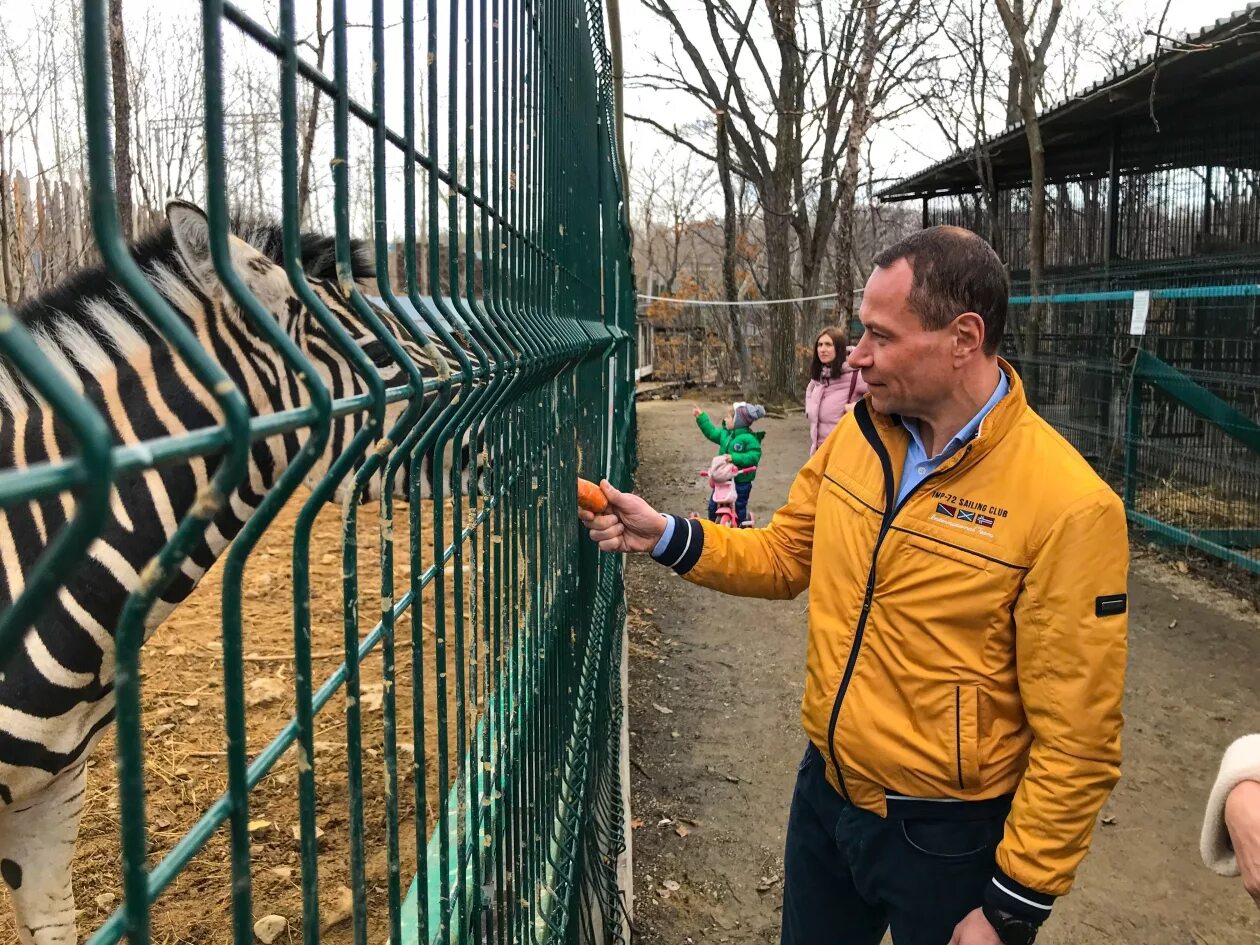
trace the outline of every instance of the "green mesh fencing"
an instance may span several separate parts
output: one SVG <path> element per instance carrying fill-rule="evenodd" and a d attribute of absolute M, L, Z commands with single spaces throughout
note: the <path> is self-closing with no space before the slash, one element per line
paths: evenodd
<path fill-rule="evenodd" d="M 1260 285 L 1246 283 L 1137 290 L 1148 295 L 1135 314 L 1135 289 L 1100 292 L 1066 292 L 1038 298 L 1042 328 L 1031 352 L 1026 329 L 1033 299 L 1014 296 L 1004 353 L 1021 369 L 1033 407 L 1076 447 L 1124 498 L 1131 523 L 1141 532 L 1169 544 L 1207 553 L 1246 573 L 1260 573 L 1260 334 Z"/>
<path fill-rule="evenodd" d="M 351 59 L 347 0 L 331 0 L 331 76 L 299 56 L 294 0 L 279 0 L 274 27 L 221 0 L 203 0 L 206 186 L 211 255 L 218 280 L 301 397 L 299 407 L 260 414 L 188 324 L 151 285 L 121 240 L 113 183 L 105 0 L 82 0 L 83 87 L 94 238 L 107 272 L 192 379 L 213 394 L 219 425 L 149 441 L 122 441 L 106 421 L 110 409 L 68 384 L 17 315 L 0 311 L 0 355 L 54 416 L 64 457 L 0 469 L 0 508 L 14 509 L 64 493 L 75 505 L 0 618 L 0 664 L 17 651 L 52 596 L 74 577 L 111 514 L 112 488 L 144 488 L 145 475 L 204 458 L 213 472 L 167 542 L 153 550 L 113 627 L 116 760 L 97 752 L 92 788 L 116 793 L 121 891 L 111 915 L 80 900 L 79 935 L 96 945 L 195 940 L 250 943 L 265 905 L 256 891 L 278 850 L 288 851 L 301 901 L 289 913 L 288 940 L 354 942 L 622 942 L 625 919 L 616 873 L 624 848 L 621 560 L 599 554 L 578 532 L 575 481 L 579 475 L 627 486 L 633 467 L 634 298 L 601 5 L 593 0 L 401 1 L 401 20 L 388 22 L 383 0 L 354 5 L 355 27 L 371 30 L 371 59 Z M 223 698 L 218 738 L 186 757 L 222 756 L 227 791 L 197 793 L 193 821 L 174 841 L 153 826 L 153 674 L 167 651 L 142 648 L 152 607 L 246 481 L 253 450 L 284 441 L 295 449 L 220 560 L 219 650 L 203 669 Z M 362 393 L 335 399 L 306 352 L 255 296 L 233 264 L 225 170 L 224 33 L 235 29 L 276 62 L 284 268 L 294 296 L 342 351 Z M 355 346 L 305 278 L 299 263 L 299 88 L 318 87 L 333 107 L 333 161 L 321 168 L 333 192 L 337 290 L 372 342 Z M 260 744 L 251 669 L 256 569 L 285 514 L 288 651 L 278 655 L 293 712 Z M 370 196 L 375 287 L 352 279 L 350 193 L 357 182 Z M 159 928 L 164 909 L 191 895 L 218 902 L 219 928 Z M 216 888 L 180 885 L 194 863 L 221 855 L 224 881 Z M 332 618 L 341 627 L 334 661 L 314 643 L 316 625 Z M 327 559 L 338 576 L 331 618 L 314 568 Z M 344 916 L 330 915 L 329 875 L 349 889 Z M 442 350 L 436 375 L 407 353 Z M 353 75 L 370 78 L 371 102 L 351 97 Z M 370 134 L 370 155 L 350 149 L 351 128 Z M 335 545 L 316 539 L 333 501 Z M 425 459 L 437 462 L 430 495 L 421 495 Z M 401 232 L 403 265 L 391 274 L 390 246 Z M 263 825 L 278 805 L 293 814 L 290 823 Z M 196 787 L 192 763 L 172 775 Z M 385 120 L 401 106 L 401 130 Z"/>

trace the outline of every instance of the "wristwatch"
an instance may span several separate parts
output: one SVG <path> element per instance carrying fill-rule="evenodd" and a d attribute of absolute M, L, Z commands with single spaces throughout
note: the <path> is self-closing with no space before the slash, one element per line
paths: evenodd
<path fill-rule="evenodd" d="M 983 914 L 995 930 L 998 937 L 1004 945 L 1032 945 L 1036 938 L 1039 930 L 1038 924 L 987 904 L 983 908 Z"/>

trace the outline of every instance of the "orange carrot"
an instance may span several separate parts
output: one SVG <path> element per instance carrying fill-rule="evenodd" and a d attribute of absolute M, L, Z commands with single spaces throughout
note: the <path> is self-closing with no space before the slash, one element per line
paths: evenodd
<path fill-rule="evenodd" d="M 578 503 L 580 508 L 599 515 L 608 509 L 608 500 L 597 483 L 578 477 Z"/>

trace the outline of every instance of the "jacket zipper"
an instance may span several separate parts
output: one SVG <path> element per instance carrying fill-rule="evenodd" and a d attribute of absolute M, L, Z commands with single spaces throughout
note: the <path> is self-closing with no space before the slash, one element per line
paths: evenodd
<path fill-rule="evenodd" d="M 892 467 L 886 448 L 876 432 L 865 401 L 860 401 L 854 408 L 859 427 L 879 457 L 885 478 L 885 513 L 872 555 L 862 608 L 854 635 L 845 669 L 834 701 L 828 729 L 828 747 L 842 796 L 850 801 L 835 746 L 835 732 L 844 697 L 853 674 L 860 651 L 867 620 L 871 609 L 877 574 L 876 570 L 879 551 L 895 517 L 926 482 L 941 473 L 940 468 L 925 477 L 895 506 L 896 488 L 892 480 Z M 950 469 L 957 468 L 971 451 L 970 442 L 956 463 L 951 464 Z"/>

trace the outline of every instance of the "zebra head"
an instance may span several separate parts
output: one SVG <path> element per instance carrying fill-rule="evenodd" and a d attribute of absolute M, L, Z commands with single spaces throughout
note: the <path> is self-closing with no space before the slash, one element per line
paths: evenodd
<path fill-rule="evenodd" d="M 367 393 L 369 387 L 342 344 L 303 303 L 284 270 L 280 227 L 271 224 L 238 227 L 239 233 L 228 236 L 233 266 L 249 291 L 274 318 L 314 366 L 335 401 Z M 387 390 L 409 384 L 413 378 L 379 335 L 358 312 L 338 280 L 333 237 L 307 233 L 302 236 L 302 267 L 311 291 L 382 378 Z M 218 324 L 248 326 L 251 319 L 239 309 L 216 274 L 210 257 L 209 222 L 200 208 L 185 202 L 171 202 L 166 209 L 178 254 L 188 277 L 218 313 Z M 302 405 L 302 386 L 269 347 L 265 351 L 244 349 L 248 360 L 257 357 L 254 371 L 242 364 L 243 389 L 256 413 L 276 412 Z M 426 379 L 444 375 L 448 369 L 444 355 L 430 343 L 423 345 L 387 310 L 372 305 L 372 310 L 398 347 Z M 369 414 L 362 408 L 334 419 L 329 445 L 306 477 L 309 486 L 319 481 L 362 428 Z M 284 455 L 272 456 L 275 472 L 288 463 L 309 434 L 305 428 L 285 437 Z M 353 245 L 352 268 L 356 283 L 364 282 L 373 270 L 361 244 Z M 407 408 L 407 399 L 388 404 L 380 437 L 384 437 Z M 361 502 L 380 498 L 381 476 L 376 476 L 361 494 Z M 331 501 L 344 502 L 353 482 L 353 473 L 344 477 Z M 407 491 L 405 476 L 395 479 L 395 496 L 405 499 Z"/>

